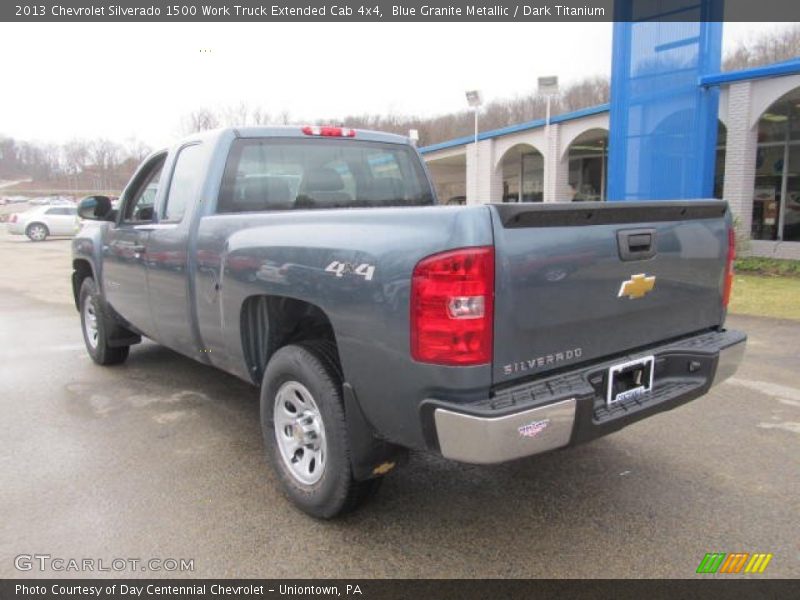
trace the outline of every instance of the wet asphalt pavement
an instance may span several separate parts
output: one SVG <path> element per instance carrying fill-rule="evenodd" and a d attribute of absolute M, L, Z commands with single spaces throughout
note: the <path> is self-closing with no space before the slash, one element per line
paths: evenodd
<path fill-rule="evenodd" d="M 379 494 L 357 513 L 335 522 L 317 522 L 294 509 L 283 497 L 262 456 L 257 389 L 149 342 L 133 348 L 127 364 L 109 369 L 95 366 L 84 352 L 77 314 L 68 295 L 68 241 L 38 244 L 0 239 L 0 340 L 0 577 L 49 577 L 81 574 L 15 570 L 14 557 L 20 554 L 44 554 L 69 559 L 194 559 L 193 573 L 122 571 L 115 576 L 297 577 L 691 577 L 706 552 L 769 552 L 775 555 L 763 577 L 800 577 L 800 322 L 731 316 L 727 325 L 746 330 L 751 335 L 746 363 L 735 378 L 701 399 L 584 446 L 495 467 L 467 466 L 416 453 L 405 467 L 387 478 Z"/>

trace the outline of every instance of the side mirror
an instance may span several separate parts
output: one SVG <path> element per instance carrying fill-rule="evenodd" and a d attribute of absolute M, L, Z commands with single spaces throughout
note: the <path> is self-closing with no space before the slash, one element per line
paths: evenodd
<path fill-rule="evenodd" d="M 99 221 L 113 221 L 116 215 L 110 198 L 106 196 L 89 196 L 81 200 L 78 205 L 77 210 L 78 216 L 83 219 Z"/>

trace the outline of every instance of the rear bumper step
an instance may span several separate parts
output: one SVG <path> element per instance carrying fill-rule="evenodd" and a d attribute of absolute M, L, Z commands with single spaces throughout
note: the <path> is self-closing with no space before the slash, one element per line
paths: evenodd
<path fill-rule="evenodd" d="M 707 333 L 582 368 L 578 370 L 499 391 L 490 398 L 467 404 L 449 402 L 433 399 L 425 401 L 422 406 L 423 421 L 428 420 L 428 430 L 435 433 L 435 443 L 444 457 L 463 462 L 478 464 L 499 463 L 580 443 L 605 435 L 643 418 L 678 406 L 705 394 L 709 389 L 733 375 L 743 359 L 746 342 L 746 335 L 734 330 Z M 648 355 L 655 355 L 655 376 L 652 390 L 643 395 L 608 406 L 605 401 L 605 378 L 611 366 Z"/>

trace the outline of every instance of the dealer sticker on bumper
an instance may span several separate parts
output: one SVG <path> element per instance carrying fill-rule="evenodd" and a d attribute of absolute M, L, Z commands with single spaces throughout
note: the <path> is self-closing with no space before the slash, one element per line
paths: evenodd
<path fill-rule="evenodd" d="M 545 419 L 543 420 L 535 421 L 525 425 L 518 427 L 518 432 L 521 437 L 535 438 L 550 425 L 550 419 Z"/>

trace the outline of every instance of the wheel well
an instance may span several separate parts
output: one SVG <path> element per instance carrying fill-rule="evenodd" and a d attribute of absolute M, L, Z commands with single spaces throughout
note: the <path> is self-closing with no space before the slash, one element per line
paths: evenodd
<path fill-rule="evenodd" d="M 79 300 L 80 288 L 85 278 L 89 277 L 93 277 L 93 272 L 90 264 L 88 261 L 80 259 L 74 259 L 73 263 L 72 286 L 75 305 L 80 311 Z"/>
<path fill-rule="evenodd" d="M 260 295 L 247 298 L 242 306 L 240 326 L 243 350 L 248 370 L 255 383 L 260 384 L 266 366 L 273 353 L 282 347 L 291 344 L 315 340 L 329 342 L 333 351 L 332 359 L 340 369 L 340 364 L 334 331 L 331 323 L 324 311 L 315 305 L 301 300 L 277 296 Z"/>
<path fill-rule="evenodd" d="M 38 221 L 31 221 L 31 222 L 27 224 L 25 228 L 26 232 L 32 227 L 35 225 L 39 225 L 43 226 L 49 233 L 49 229 L 46 224 L 46 223 Z"/>

